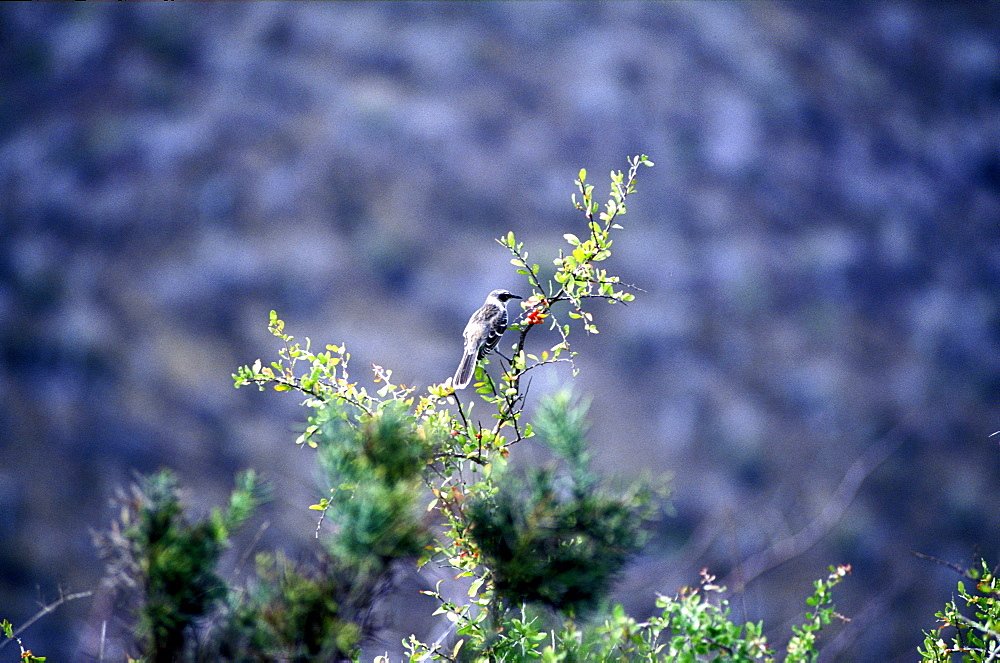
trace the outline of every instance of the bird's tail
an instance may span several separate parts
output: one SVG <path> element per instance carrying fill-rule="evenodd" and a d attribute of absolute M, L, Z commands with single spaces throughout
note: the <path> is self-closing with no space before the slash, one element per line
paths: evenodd
<path fill-rule="evenodd" d="M 477 360 L 477 352 L 474 347 L 471 351 L 467 349 L 464 353 L 461 361 L 453 379 L 453 385 L 455 389 L 463 389 L 468 385 L 475 373 L 475 369 Z"/>

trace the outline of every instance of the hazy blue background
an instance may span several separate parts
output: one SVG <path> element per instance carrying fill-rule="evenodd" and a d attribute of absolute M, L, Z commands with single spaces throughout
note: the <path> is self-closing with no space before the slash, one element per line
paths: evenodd
<path fill-rule="evenodd" d="M 593 396 L 593 442 L 601 471 L 620 476 L 673 473 L 675 509 L 617 592 L 636 617 L 648 614 L 655 596 L 695 582 L 703 566 L 745 590 L 732 595 L 736 617 L 765 620 L 771 640 L 781 645 L 827 565 L 851 562 L 855 572 L 836 592 L 838 610 L 854 620 L 824 635 L 824 659 L 907 660 L 959 579 L 951 570 L 911 556 L 914 550 L 967 566 L 978 554 L 1000 563 L 1000 430 L 1000 14 L 995 3 L 633 3 L 375 3 L 4 5 L 0 12 L 0 617 L 20 624 L 59 591 L 96 588 L 102 571 L 88 533 L 111 522 L 109 498 L 138 472 L 174 467 L 199 510 L 221 503 L 238 468 L 255 467 L 271 480 L 276 500 L 254 524 L 270 523 L 258 542 L 248 536 L 233 556 L 281 545 L 296 555 L 312 546 L 314 486 L 307 454 L 292 444 L 303 413 L 294 395 L 233 390 L 230 375 L 238 365 L 275 355 L 266 314 L 276 308 L 295 335 L 348 345 L 359 380 L 376 361 L 408 384 L 425 385 L 452 375 L 466 318 L 492 287 L 527 292 L 494 238 L 513 229 L 543 264 L 581 223 L 568 202 L 577 170 L 586 166 L 600 192 L 628 154 L 648 153 L 658 165 L 644 171 L 609 268 L 645 290 L 632 306 L 595 308 L 601 335 L 580 341 L 579 392 Z M 87 660 L 108 604 L 101 598 L 66 605 L 24 634 L 28 646 L 53 660 Z M 570 379 L 561 366 L 535 381 L 536 395 Z M 539 332 L 528 339 L 537 351 L 555 342 Z M 514 458 L 538 455 L 527 445 Z"/>

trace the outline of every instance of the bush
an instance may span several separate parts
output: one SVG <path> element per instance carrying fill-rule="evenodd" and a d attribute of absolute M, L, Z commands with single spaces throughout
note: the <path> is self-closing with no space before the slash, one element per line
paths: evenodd
<path fill-rule="evenodd" d="M 944 609 L 936 614 L 939 626 L 935 632 L 925 632 L 923 647 L 919 649 L 922 661 L 947 662 L 957 660 L 981 663 L 1000 659 L 1000 580 L 995 571 L 991 571 L 984 561 L 980 561 L 979 567 L 966 570 L 963 575 L 975 585 L 971 591 L 967 589 L 964 582 L 959 581 L 957 587 L 959 597 L 971 616 L 964 614 L 958 602 L 954 599 L 947 603 Z"/>
<path fill-rule="evenodd" d="M 276 361 L 240 367 L 234 384 L 302 393 L 310 413 L 296 444 L 312 449 L 330 491 L 317 505 L 319 545 L 314 559 L 294 564 L 279 554 L 257 556 L 255 574 L 241 583 L 228 582 L 216 571 L 220 554 L 263 497 L 255 474 L 241 475 L 228 507 L 199 522 L 186 517 L 173 476 L 164 472 L 143 480 L 122 500 L 121 519 L 98 539 L 107 559 L 109 584 L 117 593 L 121 615 L 132 618 L 134 638 L 125 648 L 146 661 L 242 660 L 358 660 L 361 643 L 374 632 L 376 607 L 392 583 L 394 566 L 433 561 L 468 583 L 467 601 L 448 600 L 439 585 L 427 591 L 452 627 L 433 643 L 410 636 L 403 641 L 411 661 L 774 660 L 760 623 L 733 623 L 721 589 L 706 572 L 699 586 L 658 600 L 659 613 L 640 623 L 607 601 L 613 582 L 644 541 L 644 526 L 655 513 L 664 492 L 645 484 L 614 490 L 591 471 L 586 444 L 586 407 L 564 390 L 540 401 L 534 426 L 524 418 L 531 372 L 558 361 L 575 365 L 570 332 L 599 333 L 591 305 L 598 300 L 621 305 L 634 298 L 604 267 L 641 167 L 653 164 L 643 155 L 630 159 L 627 172 L 612 172 L 608 201 L 599 206 L 581 169 L 572 201 L 586 223 L 583 238 L 568 233 L 549 280 L 512 233 L 499 240 L 530 292 L 510 327 L 512 343 L 492 357 L 511 356 L 490 373 L 491 358 L 480 360 L 469 400 L 448 381 L 419 391 L 393 382 L 392 371 L 373 364 L 374 387 L 361 386 L 349 373 L 350 354 L 343 345 L 327 344 L 318 353 L 289 334 L 275 311 L 267 327 L 281 343 Z M 796 626 L 785 659 L 802 662 L 816 658 L 816 633 L 833 619 L 830 590 L 849 571 L 842 566 L 817 583 L 804 624 Z M 537 435 L 552 451 L 552 464 L 518 473 L 506 467 L 511 447 Z M 528 353 L 525 339 L 539 325 L 546 325 L 557 341 L 544 351 Z"/>

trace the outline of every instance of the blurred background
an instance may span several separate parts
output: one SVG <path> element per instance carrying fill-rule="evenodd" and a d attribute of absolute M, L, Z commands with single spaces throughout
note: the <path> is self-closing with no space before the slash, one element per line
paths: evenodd
<path fill-rule="evenodd" d="M 294 335 L 350 348 L 356 378 L 367 383 L 372 361 L 392 369 L 397 380 L 421 387 L 453 374 L 466 319 L 493 287 L 528 293 L 495 238 L 513 229 L 539 264 L 550 263 L 567 233 L 584 227 L 570 203 L 573 178 L 585 166 L 600 195 L 629 154 L 648 153 L 657 167 L 643 170 L 608 268 L 643 289 L 630 307 L 595 306 L 600 336 L 575 335 L 582 373 L 571 384 L 592 399 L 592 441 L 600 471 L 612 478 L 673 475 L 673 508 L 615 591 L 635 617 L 647 615 L 657 593 L 672 594 L 706 567 L 731 586 L 735 619 L 764 620 L 771 642 L 781 646 L 805 610 L 804 600 L 830 564 L 851 563 L 854 574 L 834 591 L 838 610 L 853 620 L 823 633 L 824 660 L 909 660 L 959 579 L 953 570 L 910 554 L 914 551 L 967 567 L 979 556 L 1000 563 L 1000 410 L 1000 14 L 995 3 L 545 3 L 295 3 L 127 5 L 4 5 L 0 11 L 0 617 L 21 624 L 62 591 L 97 589 L 102 570 L 89 535 L 116 516 L 108 501 L 138 473 L 168 466 L 178 472 L 196 512 L 223 503 L 238 469 L 255 467 L 271 482 L 274 498 L 234 557 L 282 546 L 293 555 L 313 545 L 315 488 L 309 455 L 292 444 L 306 414 L 293 395 L 232 388 L 235 367 L 276 356 L 277 345 L 266 329 L 268 311 L 276 309 Z M 21 637 L 49 660 L 93 660 L 95 630 L 107 615 L 99 600 L 79 600 L 40 620 Z M 555 365 L 535 379 L 535 395 L 572 381 L 568 369 Z M 553 345 L 552 332 L 531 334 L 529 352 Z M 394 646 L 405 633 L 388 631 L 372 653 Z M 514 461 L 538 452 L 524 444 Z"/>

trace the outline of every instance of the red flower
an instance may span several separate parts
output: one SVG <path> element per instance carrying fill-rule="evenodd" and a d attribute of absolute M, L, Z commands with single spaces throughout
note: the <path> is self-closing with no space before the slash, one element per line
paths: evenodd
<path fill-rule="evenodd" d="M 531 325 L 542 323 L 545 316 L 540 310 L 536 308 L 528 312 L 526 316 L 526 321 Z"/>

